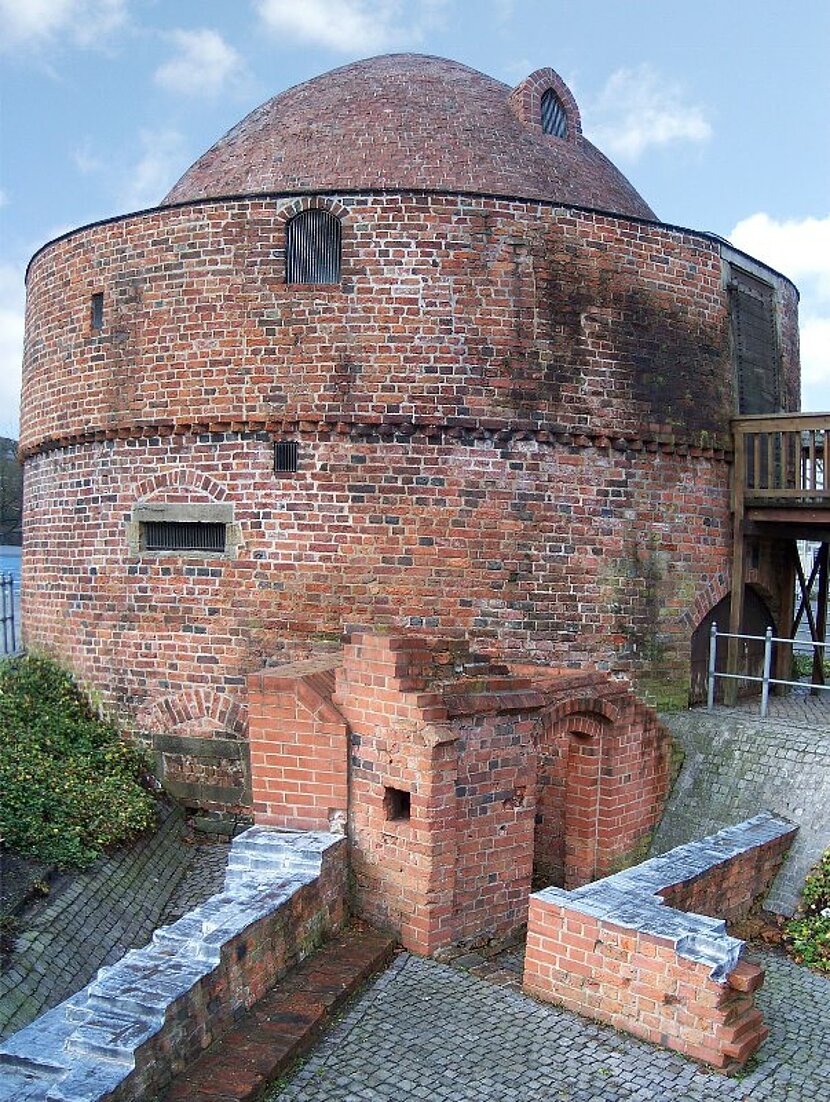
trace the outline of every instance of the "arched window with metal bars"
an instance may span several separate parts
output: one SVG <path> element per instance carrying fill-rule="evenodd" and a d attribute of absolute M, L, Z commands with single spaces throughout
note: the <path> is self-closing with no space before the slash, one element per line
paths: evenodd
<path fill-rule="evenodd" d="M 559 98 L 553 89 L 549 88 L 541 96 L 541 119 L 543 132 L 562 139 L 566 136 L 567 122 L 565 110 Z"/>
<path fill-rule="evenodd" d="M 291 284 L 334 284 L 340 282 L 341 254 L 341 224 L 339 219 L 327 210 L 313 208 L 301 212 L 289 220 L 286 226 L 286 283 Z"/>

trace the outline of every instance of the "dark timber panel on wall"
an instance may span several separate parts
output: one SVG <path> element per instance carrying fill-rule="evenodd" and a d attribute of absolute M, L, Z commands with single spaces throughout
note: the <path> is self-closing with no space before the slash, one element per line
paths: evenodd
<path fill-rule="evenodd" d="M 774 294 L 772 286 L 733 266 L 730 273 L 729 293 L 732 321 L 739 404 L 739 414 L 775 413 L 781 410 L 781 393 L 778 346 L 776 336 Z"/>

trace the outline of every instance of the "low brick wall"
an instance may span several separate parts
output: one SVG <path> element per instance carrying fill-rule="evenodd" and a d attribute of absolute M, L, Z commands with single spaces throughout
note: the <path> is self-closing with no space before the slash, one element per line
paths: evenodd
<path fill-rule="evenodd" d="M 524 989 L 529 993 L 728 1071 L 743 1064 L 768 1035 L 759 1011 L 755 1008 L 753 994 L 764 980 L 762 970 L 739 960 L 744 943 L 727 934 L 725 921 L 709 916 L 718 912 L 733 920 L 746 915 L 755 901 L 766 893 L 798 828 L 787 821 L 767 813 L 571 892 L 551 887 L 530 897 Z M 684 913 L 687 906 L 705 913 Z"/>
<path fill-rule="evenodd" d="M 345 832 L 348 801 L 348 729 L 344 719 L 331 702 L 340 655 L 328 655 L 254 673 L 248 677 L 249 735 L 252 778 L 253 806 L 257 824 L 307 830 L 331 830 Z"/>
<path fill-rule="evenodd" d="M 224 890 L 170 926 L 157 930 L 150 944 L 100 972 L 86 988 L 5 1041 L 0 1048 L 0 1100 L 26 1097 L 27 1102 L 68 1099 L 74 1102 L 132 1102 L 152 1096 L 234 1022 L 240 1010 L 249 1008 L 283 975 L 345 921 L 346 841 L 322 834 L 279 832 L 255 827 L 234 840 Z"/>

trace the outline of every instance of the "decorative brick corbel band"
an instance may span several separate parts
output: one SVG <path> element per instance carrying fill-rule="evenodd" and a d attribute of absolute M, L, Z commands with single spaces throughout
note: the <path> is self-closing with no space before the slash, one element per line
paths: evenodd
<path fill-rule="evenodd" d="M 542 445 L 594 449 L 604 452 L 670 454 L 729 463 L 733 460 L 731 448 L 719 438 L 701 445 L 677 436 L 671 427 L 655 425 L 638 434 L 624 433 L 525 420 L 465 417 L 433 418 L 408 418 L 396 415 L 381 415 L 356 418 L 341 415 L 309 416 L 294 418 L 239 418 L 215 420 L 146 422 L 81 431 L 48 437 L 19 449 L 20 460 L 26 460 L 36 455 L 75 446 L 117 440 L 226 434 L 279 436 L 284 435 L 315 435 L 324 439 L 334 436 L 400 442 L 413 438 L 419 442 L 473 444 L 479 441 L 488 441 L 502 448 L 515 442 L 532 441 Z"/>

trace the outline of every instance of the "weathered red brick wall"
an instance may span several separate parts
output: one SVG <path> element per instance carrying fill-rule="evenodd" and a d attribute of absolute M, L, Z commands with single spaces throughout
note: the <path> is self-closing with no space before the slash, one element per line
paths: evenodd
<path fill-rule="evenodd" d="M 711 965 L 684 960 L 661 938 L 547 903 L 531 896 L 524 991 L 650 1041 L 721 1068 L 734 1063 L 741 1049 L 741 1027 L 746 1026 L 754 1046 L 739 1062 L 743 1063 L 766 1036 L 751 997 L 740 987 L 711 979 Z M 753 971 L 751 985 L 760 986 Z M 743 978 L 748 966 L 743 966 L 738 975 Z"/>
<path fill-rule="evenodd" d="M 275 198 L 212 202 L 150 212 L 80 230 L 41 251 L 30 265 L 21 444 L 25 453 L 48 439 L 64 440 L 132 426 L 267 422 L 298 418 L 503 418 L 639 440 L 667 429 L 693 444 L 726 432 L 733 405 L 727 308 L 717 241 L 655 224 L 526 201 L 404 193 L 339 197 L 321 201 L 343 215 L 342 283 L 328 288 L 284 284 L 284 221 L 303 201 Z M 90 328 L 90 295 L 104 293 L 104 325 L 99 333 Z M 783 281 L 784 313 L 795 311 L 795 291 Z"/>
<path fill-rule="evenodd" d="M 235 740 L 245 737 L 244 678 L 270 655 L 294 656 L 321 639 L 337 639 L 354 624 L 395 624 L 438 634 L 468 634 L 493 651 L 573 666 L 601 661 L 619 668 L 635 668 L 642 653 L 654 653 L 657 673 L 674 686 L 685 684 L 695 593 L 724 567 L 728 545 L 724 469 L 717 461 L 665 456 L 643 459 L 581 448 L 516 443 L 502 455 L 489 444 L 432 444 L 422 439 L 394 445 L 337 436 L 303 438 L 303 469 L 295 479 L 274 480 L 267 440 L 231 434 L 84 445 L 33 457 L 27 462 L 24 618 L 28 642 L 53 648 L 141 730 Z M 146 500 L 215 500 L 232 504 L 243 540 L 235 558 L 162 557 L 130 553 L 126 531 L 132 506 Z M 659 543 L 645 551 L 637 546 L 636 534 L 660 523 Z M 244 778 L 234 773 L 216 781 L 241 792 Z"/>
<path fill-rule="evenodd" d="M 253 673 L 248 680 L 248 734 L 250 750 L 253 810 L 258 824 L 306 830 L 332 829 L 345 831 L 348 800 L 348 731 L 344 719 L 331 703 L 337 659 L 324 658 Z"/>
<path fill-rule="evenodd" d="M 601 674 L 562 675 L 536 668 L 528 677 L 471 657 L 462 645 L 416 637 L 357 635 L 345 648 L 332 701 L 349 726 L 350 736 L 348 810 L 356 909 L 374 922 L 395 931 L 407 947 L 424 954 L 457 942 L 479 942 L 507 935 L 525 922 L 538 835 L 534 842 L 534 824 L 545 786 L 550 787 L 561 831 L 549 842 L 564 855 L 570 834 L 590 840 L 584 851 L 576 847 L 569 868 L 572 883 L 581 883 L 636 856 L 659 817 L 669 780 L 669 742 L 649 711 L 636 702 L 627 685 Z M 335 726 L 317 696 L 306 709 L 294 736 L 288 728 L 301 692 L 304 663 L 252 677 L 252 770 L 256 820 L 277 825 L 296 825 L 290 817 L 305 791 L 319 795 L 320 744 Z M 597 713 L 603 717 L 600 765 L 583 805 L 566 787 L 537 772 L 540 748 L 558 727 L 591 743 L 590 722 Z M 291 759 L 289 794 L 281 804 L 280 782 Z M 408 805 L 403 815 L 399 801 L 403 794 Z M 327 781 L 322 799 L 331 799 Z M 565 758 L 556 773 L 562 780 Z"/>
<path fill-rule="evenodd" d="M 538 879 L 572 888 L 639 860 L 657 824 L 670 784 L 671 762 L 670 742 L 655 715 L 623 684 L 595 677 L 590 681 L 557 687 L 554 703 L 544 718 L 537 768 L 540 781 L 536 819 L 534 868 Z"/>
<path fill-rule="evenodd" d="M 727 861 L 722 862 L 698 877 L 682 879 L 659 890 L 659 894 L 668 906 L 684 911 L 721 918 L 728 922 L 738 922 L 747 916 L 755 902 L 765 896 L 792 842 L 795 830 L 794 826 L 791 831 L 765 844 L 756 846 Z"/>
<path fill-rule="evenodd" d="M 691 630 L 726 590 L 730 529 L 724 435 L 733 403 L 726 304 L 718 243 L 691 233 L 533 202 L 409 193 L 319 199 L 343 214 L 344 280 L 331 288 L 284 285 L 284 219 L 306 201 L 280 198 L 216 202 L 156 211 L 81 230 L 39 252 L 30 269 L 21 443 L 26 460 L 23 621 L 28 645 L 50 647 L 156 743 L 167 778 L 198 803 L 247 804 L 246 717 L 245 677 L 275 653 L 290 661 L 355 626 L 383 624 L 475 638 L 491 652 L 575 667 L 594 663 L 633 673 L 645 689 L 681 700 L 687 687 Z M 161 557 L 138 553 L 129 543 L 130 510 L 143 502 L 222 503 L 232 506 L 239 545 L 233 558 Z M 301 443 L 298 475 L 274 477 L 270 442 L 285 435 Z M 104 329 L 90 330 L 90 294 L 104 293 Z M 787 328 L 795 325 L 794 291 L 781 281 Z M 180 754 L 160 737 L 174 730 L 190 738 Z M 791 385 L 796 373 L 792 340 L 784 345 Z"/>
<path fill-rule="evenodd" d="M 432 661 L 424 642 L 391 637 L 360 635 L 344 648 L 344 662 L 339 671 L 335 703 L 348 721 L 351 733 L 349 797 L 350 856 L 357 910 L 371 921 L 395 931 L 407 948 L 426 954 L 453 940 L 453 876 L 456 851 L 455 758 L 454 736 L 446 724 L 446 711 L 436 693 L 423 690 L 422 669 Z M 409 818 L 393 818 L 388 789 L 410 794 Z"/>
<path fill-rule="evenodd" d="M 536 759 L 535 746 L 540 722 L 538 712 L 521 712 L 479 716 L 453 725 L 458 735 L 456 777 L 456 863 L 454 874 L 453 942 L 479 942 L 507 935 L 525 923 L 534 861 L 534 817 L 537 795 Z"/>
<path fill-rule="evenodd" d="M 738 961 L 743 943 L 728 936 L 723 923 L 700 915 L 710 914 L 736 919 L 747 916 L 753 903 L 767 892 L 795 833 L 793 825 L 766 813 L 703 842 L 688 844 L 642 865 L 570 893 L 551 888 L 530 897 L 524 989 L 530 993 L 721 1068 L 742 1065 L 763 1041 L 768 1032 L 751 996 L 764 980 L 760 968 Z M 687 915 L 671 908 L 695 911 Z"/>

